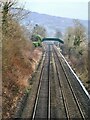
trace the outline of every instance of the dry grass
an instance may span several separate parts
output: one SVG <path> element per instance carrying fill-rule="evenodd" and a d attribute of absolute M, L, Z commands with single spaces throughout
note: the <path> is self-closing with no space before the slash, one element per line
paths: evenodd
<path fill-rule="evenodd" d="M 24 35 L 24 31 L 18 23 L 11 18 L 8 21 L 7 33 L 5 34 L 3 34 L 3 50 L 2 48 L 3 59 L 2 57 L 3 61 L 2 66 L 3 66 L 2 70 L 3 84 L 3 118 L 10 118 L 14 113 L 14 111 L 16 107 L 18 100 L 22 97 L 24 93 L 26 88 L 29 87 L 29 83 L 28 79 L 30 78 L 32 74 L 35 69 L 35 67 L 37 63 L 40 59 L 42 53 L 40 49 L 33 50 L 32 42 L 27 40 L 27 39 Z"/>
<path fill-rule="evenodd" d="M 87 85 L 88 79 L 88 54 L 87 47 L 83 53 L 83 55 L 78 58 L 79 57 L 76 57 L 73 53 L 70 58 L 70 60 L 67 56 L 66 59 L 67 59 L 69 63 L 75 71 L 78 76 L 82 81 L 86 88 L 88 88 L 88 83 Z"/>

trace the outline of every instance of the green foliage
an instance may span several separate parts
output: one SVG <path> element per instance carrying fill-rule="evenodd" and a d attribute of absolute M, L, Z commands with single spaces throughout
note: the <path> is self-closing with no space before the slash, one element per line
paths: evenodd
<path fill-rule="evenodd" d="M 31 39 L 32 40 L 35 47 L 42 46 L 41 44 L 42 40 L 42 38 L 46 36 L 46 31 L 44 27 L 40 26 L 39 26 L 37 23 L 33 29 Z"/>
<path fill-rule="evenodd" d="M 31 89 L 31 87 L 30 89 L 29 87 L 25 89 L 25 94 L 29 94 Z"/>
<path fill-rule="evenodd" d="M 39 43 L 38 41 L 38 46 L 42 47 L 40 46 L 42 46 L 40 41 Z"/>
<path fill-rule="evenodd" d="M 83 55 L 83 50 L 80 50 L 79 53 L 81 55 Z"/>
<path fill-rule="evenodd" d="M 37 42 L 33 42 L 33 44 L 36 48 L 38 46 Z"/>
<path fill-rule="evenodd" d="M 33 45 L 36 47 L 41 46 L 41 43 L 37 42 L 33 42 Z"/>
<path fill-rule="evenodd" d="M 34 34 L 31 36 L 31 40 L 34 41 L 40 41 L 40 43 L 42 39 L 40 35 Z"/>
<path fill-rule="evenodd" d="M 80 45 L 82 41 L 80 40 L 80 36 L 76 36 L 78 37 L 75 37 L 74 42 L 74 46 L 76 47 L 80 46 Z"/>
<path fill-rule="evenodd" d="M 42 39 L 40 35 L 33 34 L 35 35 L 32 35 L 31 40 L 34 41 L 33 43 L 35 47 L 41 46 L 41 44 L 42 40 L 41 42 Z"/>

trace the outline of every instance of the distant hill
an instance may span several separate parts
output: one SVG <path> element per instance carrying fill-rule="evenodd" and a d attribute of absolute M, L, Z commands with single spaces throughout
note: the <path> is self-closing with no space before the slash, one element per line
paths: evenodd
<path fill-rule="evenodd" d="M 29 13 L 28 17 L 26 17 L 23 21 L 22 19 L 22 24 L 27 25 L 30 21 L 32 25 L 38 24 L 45 27 L 49 34 L 53 34 L 56 30 L 60 30 L 63 34 L 64 33 L 66 28 L 70 26 L 73 26 L 73 17 L 72 19 L 70 18 L 61 17 L 53 16 L 45 14 L 41 14 L 36 12 L 30 12 L 30 15 Z M 80 21 L 86 28 L 87 30 L 88 26 L 88 21 L 86 20 L 80 20 Z M 23 10 L 23 13 L 29 12 L 29 11 L 25 10 Z M 18 10 L 14 10 L 13 12 L 17 11 Z"/>

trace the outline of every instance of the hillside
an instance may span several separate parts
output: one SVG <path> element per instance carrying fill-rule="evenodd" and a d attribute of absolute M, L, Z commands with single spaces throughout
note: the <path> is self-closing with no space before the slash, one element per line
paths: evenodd
<path fill-rule="evenodd" d="M 64 33 L 66 28 L 70 26 L 73 26 L 73 19 L 75 18 L 70 19 L 72 18 L 67 18 L 63 17 L 53 16 L 45 14 L 41 14 L 36 12 L 32 12 L 25 10 L 24 11 L 23 9 L 22 14 L 28 13 L 26 12 L 30 12 L 30 14 L 29 15 L 25 17 L 25 19 L 21 21 L 25 26 L 31 23 L 33 25 L 38 24 L 45 27 L 50 37 L 51 35 L 52 37 L 52 35 L 56 30 L 60 30 L 63 34 Z M 88 21 L 86 20 L 80 20 L 80 21 L 86 28 L 87 30 L 88 26 Z M 14 13 L 18 11 L 15 9 L 13 9 Z"/>
<path fill-rule="evenodd" d="M 36 23 L 46 27 L 48 29 L 54 30 L 57 29 L 61 30 L 63 33 L 68 26 L 73 26 L 73 19 L 61 17 L 52 16 L 44 14 L 37 13 L 35 12 L 31 12 L 31 13 L 28 18 L 25 19 L 24 23 L 28 23 L 26 22 L 31 21 L 31 23 L 35 24 Z M 84 20 L 80 20 L 80 21 L 86 28 L 88 25 L 88 21 Z"/>

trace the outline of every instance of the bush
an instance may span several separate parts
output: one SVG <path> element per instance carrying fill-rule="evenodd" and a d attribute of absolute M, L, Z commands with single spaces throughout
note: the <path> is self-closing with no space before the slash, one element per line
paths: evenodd
<path fill-rule="evenodd" d="M 30 51 L 32 51 L 32 42 L 27 40 L 27 38 L 25 38 L 23 29 L 21 27 L 16 21 L 11 18 L 8 18 L 8 23 L 7 32 L 3 34 L 3 40 L 2 45 L 3 43 L 2 56 L 3 56 L 2 59 L 3 63 L 2 64 L 2 68 L 3 86 L 3 102 L 2 100 L 3 106 L 3 115 L 4 119 L 6 116 L 7 118 L 11 116 L 12 116 L 16 106 L 18 100 L 22 95 L 24 91 L 29 84 L 28 83 L 28 78 L 29 78 L 32 71 L 32 68 L 31 63 L 29 59 Z"/>
<path fill-rule="evenodd" d="M 38 47 L 38 42 L 33 42 L 33 45 L 36 47 Z"/>

